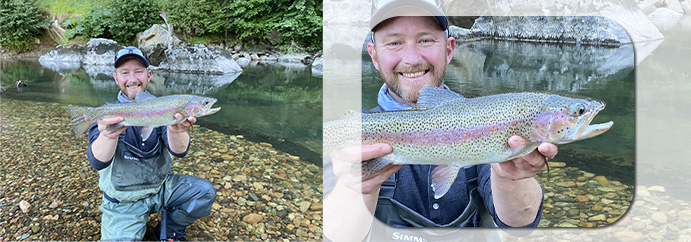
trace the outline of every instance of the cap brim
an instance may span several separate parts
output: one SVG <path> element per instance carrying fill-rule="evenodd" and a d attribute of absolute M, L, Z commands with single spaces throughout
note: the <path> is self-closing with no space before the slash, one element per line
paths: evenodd
<path fill-rule="evenodd" d="M 119 57 L 114 63 L 114 67 L 116 68 L 120 65 L 121 65 L 123 61 L 129 58 L 136 58 L 141 61 L 144 65 L 146 67 L 150 66 L 149 65 L 149 62 L 143 57 L 139 55 L 133 53 L 129 53 Z"/>
<path fill-rule="evenodd" d="M 416 0 L 402 0 L 400 1 L 392 1 L 377 9 L 372 15 L 370 22 L 370 30 L 374 30 L 378 24 L 390 18 L 400 16 L 432 16 L 438 21 L 443 30 L 448 29 L 448 19 L 444 13 L 436 6 L 428 2 Z"/>

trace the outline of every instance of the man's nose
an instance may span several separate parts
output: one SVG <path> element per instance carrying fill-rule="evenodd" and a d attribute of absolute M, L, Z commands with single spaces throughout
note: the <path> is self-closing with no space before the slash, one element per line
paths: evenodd
<path fill-rule="evenodd" d="M 409 65 L 413 66 L 419 64 L 421 59 L 421 56 L 415 44 L 406 44 L 403 51 L 402 62 Z"/>

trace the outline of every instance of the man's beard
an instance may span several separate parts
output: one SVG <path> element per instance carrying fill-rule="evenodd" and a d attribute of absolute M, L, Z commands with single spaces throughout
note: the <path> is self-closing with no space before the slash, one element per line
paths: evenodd
<path fill-rule="evenodd" d="M 393 76 L 388 77 L 382 74 L 381 75 L 387 85 L 388 89 L 404 100 L 413 103 L 417 103 L 419 97 L 419 93 L 424 87 L 431 86 L 441 87 L 445 76 L 446 70 L 446 66 L 442 66 L 437 73 L 434 68 L 430 68 L 429 71 L 432 75 L 432 80 L 427 80 L 424 82 L 417 82 L 413 85 L 411 90 L 404 90 L 400 83 L 406 80 L 398 80 L 400 70 L 394 68 Z"/>

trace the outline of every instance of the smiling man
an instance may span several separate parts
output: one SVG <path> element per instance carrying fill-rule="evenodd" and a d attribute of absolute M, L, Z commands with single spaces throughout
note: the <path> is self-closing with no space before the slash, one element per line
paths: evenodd
<path fill-rule="evenodd" d="M 210 214 L 211 207 L 215 199 L 216 190 L 207 180 L 187 175 L 181 175 L 171 172 L 172 164 L 172 156 L 184 157 L 189 149 L 190 137 L 187 131 L 196 121 L 196 117 L 188 117 L 184 122 L 169 126 L 155 127 L 148 139 L 142 140 L 143 127 L 123 127 L 115 131 L 107 131 L 106 127 L 123 121 L 122 116 L 99 119 L 89 130 L 89 146 L 87 150 L 88 159 L 93 168 L 100 172 L 99 186 L 104 193 L 100 209 L 103 213 L 101 221 L 101 240 L 143 240 L 150 213 L 162 212 L 161 221 L 155 230 L 155 237 L 161 239 L 178 240 L 183 239 L 186 233 L 185 228 L 190 225 L 197 219 Z M 114 64 L 116 70 L 113 77 L 120 90 L 117 97 L 118 102 L 133 102 L 138 92 L 146 92 L 151 75 L 145 53 L 135 47 L 130 46 L 117 51 Z M 183 118 L 183 114 L 177 113 L 175 118 Z"/>
<path fill-rule="evenodd" d="M 369 232 L 371 241 L 400 237 L 400 230 L 370 230 L 372 223 L 372 215 L 385 224 L 395 227 L 453 227 L 498 226 L 506 227 L 537 226 L 540 220 L 543 195 L 542 190 L 534 176 L 546 167 L 546 157 L 554 157 L 557 152 L 557 146 L 545 142 L 534 151 L 526 156 L 503 162 L 466 167 L 460 172 L 448 193 L 444 197 L 436 198 L 431 183 L 432 165 L 390 165 L 364 181 L 358 176 L 359 172 L 354 164 L 387 155 L 393 150 L 389 144 L 358 145 L 342 148 L 331 153 L 325 163 L 331 162 L 337 180 L 330 194 L 324 198 L 325 222 L 325 235 L 331 240 L 363 240 Z M 367 50 L 375 67 L 385 81 L 378 95 L 378 107 L 368 111 L 375 112 L 409 110 L 417 103 L 420 89 L 429 86 L 444 87 L 446 68 L 453 56 L 456 40 L 447 33 L 449 24 L 439 1 L 411 0 L 393 0 L 389 1 L 375 1 L 370 25 L 372 32 L 372 42 L 367 44 Z M 514 134 L 507 142 L 511 148 L 519 147 L 528 141 Z M 491 216 L 482 220 L 484 211 Z M 436 239 L 419 237 L 431 241 Z"/>

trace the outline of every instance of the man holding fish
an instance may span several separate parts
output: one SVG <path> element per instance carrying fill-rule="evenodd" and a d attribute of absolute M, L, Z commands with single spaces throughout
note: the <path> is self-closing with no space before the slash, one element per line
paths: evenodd
<path fill-rule="evenodd" d="M 446 195 L 435 197 L 435 186 L 430 187 L 433 165 L 389 165 L 372 175 L 360 180 L 357 176 L 360 171 L 353 171 L 361 162 L 385 156 L 392 152 L 392 146 L 384 143 L 345 146 L 330 153 L 334 174 L 339 177 L 331 193 L 324 199 L 325 221 L 325 235 L 332 240 L 351 239 L 359 241 L 366 237 L 372 225 L 372 215 L 390 226 L 401 227 L 419 226 L 423 227 L 438 226 L 460 227 L 471 226 L 480 226 L 480 214 L 485 206 L 497 226 L 537 226 L 540 220 L 543 192 L 534 176 L 540 171 L 546 169 L 546 157 L 554 157 L 558 152 L 555 144 L 543 143 L 526 155 L 503 162 L 464 167 Z M 433 86 L 447 89 L 443 83 L 446 69 L 452 58 L 456 43 L 454 38 L 448 35 L 448 20 L 442 11 L 439 1 L 375 1 L 370 26 L 372 30 L 372 42 L 366 46 L 375 67 L 380 73 L 385 82 L 379 93 L 378 100 L 379 106 L 370 112 L 408 110 L 417 104 L 420 92 L 424 87 Z M 511 148 L 523 146 L 529 141 L 516 134 L 505 140 Z M 470 176 L 476 176 L 473 195 L 467 182 L 471 180 Z M 388 239 L 395 238 L 396 234 L 391 234 Z"/>
<path fill-rule="evenodd" d="M 161 239 L 182 239 L 185 234 L 185 228 L 190 225 L 197 219 L 210 214 L 216 191 L 209 181 L 193 176 L 171 173 L 172 157 L 184 157 L 189 149 L 190 137 L 187 131 L 196 121 L 196 117 L 214 113 L 219 109 L 209 109 L 215 99 L 187 95 L 169 96 L 157 98 L 147 93 L 147 88 L 151 75 L 145 53 L 135 47 L 130 46 L 122 49 L 116 53 L 114 65 L 117 71 L 112 75 L 120 90 L 117 97 L 118 103 L 109 104 L 99 108 L 67 107 L 68 112 L 75 117 L 75 133 L 79 135 L 84 124 L 98 120 L 89 129 L 89 144 L 87 155 L 90 163 L 100 174 L 99 186 L 104 193 L 100 209 L 103 213 L 101 224 L 101 240 L 141 240 L 146 232 L 146 224 L 151 213 L 161 212 L 161 221 L 155 230 L 154 236 Z M 181 103 L 187 106 L 181 108 L 175 108 L 174 103 Z M 156 107 L 166 112 L 154 112 Z"/>

